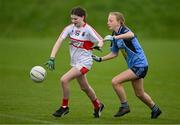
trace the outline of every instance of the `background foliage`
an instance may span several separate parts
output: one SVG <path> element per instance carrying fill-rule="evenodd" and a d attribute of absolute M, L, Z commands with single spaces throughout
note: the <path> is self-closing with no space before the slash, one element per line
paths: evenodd
<path fill-rule="evenodd" d="M 88 23 L 94 26 L 97 31 L 104 35 L 108 32 L 106 25 L 108 13 L 111 11 L 119 11 L 123 13 L 126 19 L 126 24 L 136 33 L 142 37 L 157 38 L 175 38 L 179 37 L 178 27 L 180 27 L 180 15 L 178 14 L 180 11 L 180 5 L 178 0 L 173 1 L 169 0 L 137 0 L 139 1 L 131 0 L 103 0 L 105 1 L 98 0 L 94 1 L 88 0 L 52 0 L 54 1 L 46 0 L 0 0 L 0 36 L 7 37 L 12 37 L 16 36 L 21 37 L 29 36 L 46 37 L 51 37 L 57 36 L 64 26 L 70 23 L 69 18 L 69 13 L 72 7 L 80 5 L 86 9 L 88 13 L 88 17 L 87 19 Z"/>

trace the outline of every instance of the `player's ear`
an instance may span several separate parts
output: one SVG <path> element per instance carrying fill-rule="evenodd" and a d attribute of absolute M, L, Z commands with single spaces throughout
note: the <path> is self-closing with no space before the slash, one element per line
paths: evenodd
<path fill-rule="evenodd" d="M 119 19 L 118 23 L 122 25 L 121 19 L 120 21 Z"/>
<path fill-rule="evenodd" d="M 84 22 L 85 20 L 86 22 L 86 17 L 84 16 L 82 16 Z"/>

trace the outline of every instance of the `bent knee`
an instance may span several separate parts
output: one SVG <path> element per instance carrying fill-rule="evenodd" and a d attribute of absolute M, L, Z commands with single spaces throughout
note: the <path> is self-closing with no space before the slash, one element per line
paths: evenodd
<path fill-rule="evenodd" d="M 140 98 L 140 99 L 144 97 L 144 93 L 135 93 L 136 97 Z"/>
<path fill-rule="evenodd" d="M 66 77 L 61 77 L 60 80 L 61 83 L 63 84 L 68 82 L 68 79 L 64 78 Z"/>
<path fill-rule="evenodd" d="M 112 81 L 111 81 L 113 86 L 115 86 L 119 84 L 121 84 L 121 82 L 117 80 L 114 78 L 113 77 Z"/>
<path fill-rule="evenodd" d="M 85 92 L 89 91 L 91 89 L 88 87 L 81 87 L 81 90 Z"/>

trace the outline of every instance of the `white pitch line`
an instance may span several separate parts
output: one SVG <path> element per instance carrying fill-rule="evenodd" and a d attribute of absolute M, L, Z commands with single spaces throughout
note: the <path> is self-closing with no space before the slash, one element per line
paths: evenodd
<path fill-rule="evenodd" d="M 0 114 L 0 117 L 4 117 L 8 118 L 21 120 L 24 121 L 29 121 L 41 123 L 48 124 L 55 124 L 53 122 L 49 121 L 42 120 L 29 118 L 22 116 L 17 116 L 19 115 L 14 116 L 14 115 Z"/>

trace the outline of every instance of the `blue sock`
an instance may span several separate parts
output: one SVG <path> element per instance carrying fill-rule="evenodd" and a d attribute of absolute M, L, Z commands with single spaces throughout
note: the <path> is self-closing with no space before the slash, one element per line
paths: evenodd
<path fill-rule="evenodd" d="M 151 108 L 152 112 L 156 112 L 158 109 L 159 108 L 155 105 Z"/>
<path fill-rule="evenodd" d="M 121 102 L 121 107 L 125 108 L 129 108 L 128 102 L 123 102 L 122 104 Z"/>

